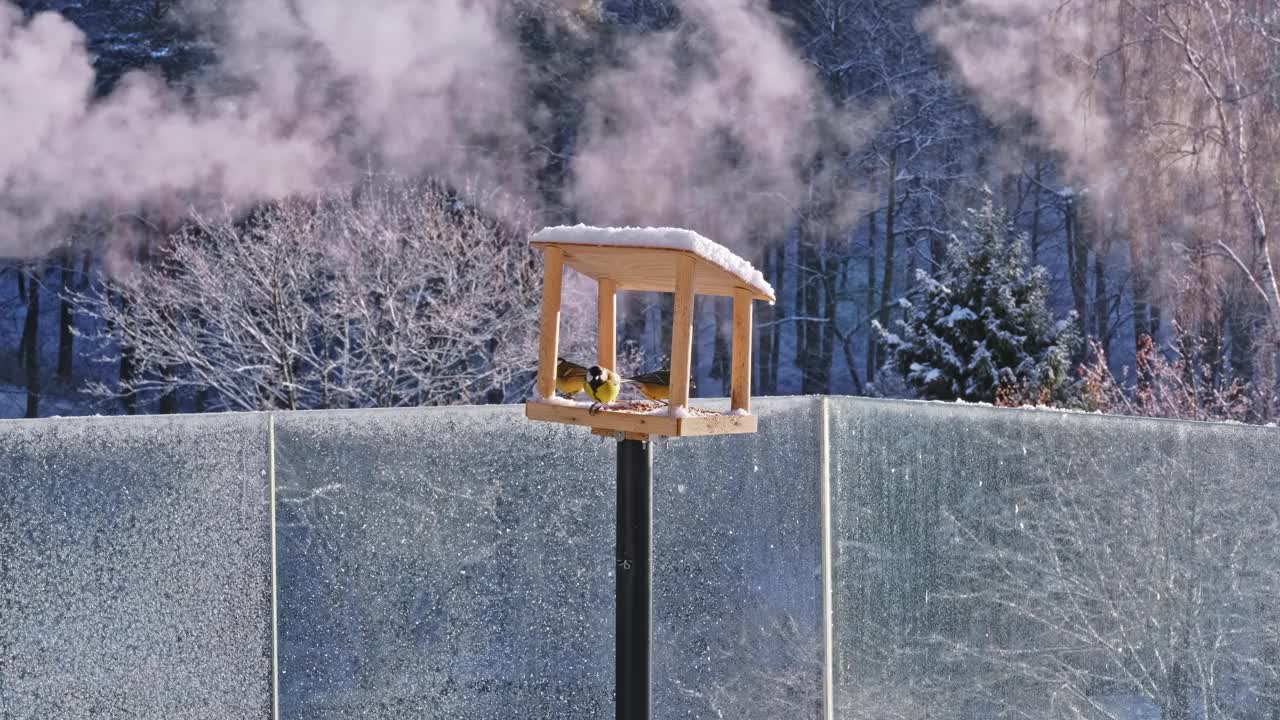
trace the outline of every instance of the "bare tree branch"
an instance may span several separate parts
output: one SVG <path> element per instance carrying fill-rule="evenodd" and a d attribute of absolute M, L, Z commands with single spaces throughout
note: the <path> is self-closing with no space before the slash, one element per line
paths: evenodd
<path fill-rule="evenodd" d="M 500 224 L 441 188 L 392 183 L 362 188 L 356 194 L 285 202 L 244 218 L 200 218 L 170 239 L 154 262 L 109 285 L 106 292 L 79 297 L 82 311 L 101 320 L 103 347 L 131 346 L 140 364 L 134 378 L 118 388 L 97 387 L 100 394 L 134 393 L 152 395 L 184 390 L 211 392 L 213 408 L 240 409 L 394 406 L 478 402 L 506 390 L 532 367 L 539 285 L 536 260 L 524 239 L 522 227 Z"/>

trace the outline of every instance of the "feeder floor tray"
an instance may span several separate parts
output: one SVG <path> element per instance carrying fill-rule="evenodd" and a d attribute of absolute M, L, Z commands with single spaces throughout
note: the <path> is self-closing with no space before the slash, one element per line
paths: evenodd
<path fill-rule="evenodd" d="M 654 410 L 661 408 L 661 404 L 647 401 L 624 401 L 611 404 L 593 414 L 585 407 L 531 401 L 526 404 L 526 417 L 533 420 L 554 422 L 589 427 L 597 434 L 623 433 L 630 437 L 651 435 L 672 436 L 701 436 L 750 433 L 757 432 L 758 420 L 754 415 L 728 415 L 691 407 L 686 417 L 676 417 L 665 414 L 653 414 Z"/>

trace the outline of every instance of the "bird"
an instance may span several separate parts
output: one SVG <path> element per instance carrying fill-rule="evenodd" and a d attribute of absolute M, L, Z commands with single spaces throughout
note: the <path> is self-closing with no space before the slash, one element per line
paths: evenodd
<path fill-rule="evenodd" d="M 556 377 L 556 390 L 566 396 L 570 396 L 583 391 L 587 376 L 587 367 L 568 361 L 563 358 L 557 358 Z"/>
<path fill-rule="evenodd" d="M 589 412 L 594 415 L 599 412 L 600 408 L 604 405 L 614 401 L 618 397 L 621 387 L 621 379 L 614 371 L 598 366 L 591 366 L 587 371 L 587 377 L 584 389 L 590 398 L 595 401 Z"/>
<path fill-rule="evenodd" d="M 670 397 L 670 369 L 665 369 L 634 376 L 623 381 L 627 383 L 636 385 L 642 394 L 647 398 L 651 400 L 666 402 Z M 696 389 L 695 383 L 690 379 L 689 384 L 690 390 Z"/>

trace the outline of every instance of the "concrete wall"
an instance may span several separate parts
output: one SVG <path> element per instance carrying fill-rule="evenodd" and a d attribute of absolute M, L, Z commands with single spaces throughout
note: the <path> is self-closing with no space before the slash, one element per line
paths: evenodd
<path fill-rule="evenodd" d="M 171 718 L 267 718 L 271 712 L 271 551 L 267 416 L 266 415 L 66 419 L 30 422 L 0 421 L 0 716 L 7 720 Z"/>
<path fill-rule="evenodd" d="M 832 397 L 828 402 L 830 438 L 833 718 L 931 717 L 1263 718 L 1280 716 L 1280 606 L 1280 429 L 928 403 L 884 402 Z"/>
<path fill-rule="evenodd" d="M 344 718 L 361 713 L 378 718 L 510 718 L 515 708 L 530 718 L 598 718 L 612 715 L 612 653 L 615 442 L 568 426 L 527 422 L 510 406 L 405 412 L 306 413 L 277 416 L 275 427 L 281 604 L 281 715 L 291 718 Z M 660 718 L 704 718 L 716 694 L 743 682 L 751 670 L 786 665 L 789 659 L 769 654 L 775 624 L 817 642 L 820 618 L 819 435 L 819 403 L 813 399 L 778 399 L 761 403 L 763 431 L 754 436 L 661 441 L 655 451 L 654 705 Z M 816 698 L 820 676 L 808 676 L 808 692 Z"/>
<path fill-rule="evenodd" d="M 519 407 L 0 421 L 0 718 L 379 718 L 604 718 L 612 715 L 614 443 L 578 428 L 527 422 Z M 1049 640 L 1025 618 L 997 614 L 999 582 L 979 602 L 972 598 L 998 546 L 971 538 L 1009 538 L 1010 506 L 1045 499 L 1027 488 L 1083 488 L 1138 517 L 1205 518 L 1178 502 L 1213 505 L 1212 525 L 1255 544 L 1269 539 L 1280 434 L 1277 430 L 928 404 L 813 397 L 760 399 L 760 434 L 658 442 L 655 462 L 654 717 L 836 718 L 996 713 L 992 659 L 1018 639 L 1026 649 Z M 1118 522 L 1104 547 L 1152 556 L 1151 538 L 1180 523 Z M 1264 573 L 1243 593 L 1213 600 L 1244 608 L 1272 576 Z M 1002 679 L 1005 695 L 1030 692 L 1016 673 Z M 1195 562 L 1206 563 L 1231 549 L 1220 539 Z M 978 641 L 997 626 L 1017 628 L 985 645 Z M 1226 565 L 1250 557 L 1261 567 L 1260 553 L 1236 551 Z M 1251 688 L 1257 665 L 1234 674 Z M 832 548 L 824 593 L 823 540 Z M 1061 492 L 1048 498 L 1084 512 Z M 834 622 L 824 633 L 824 606 Z"/>

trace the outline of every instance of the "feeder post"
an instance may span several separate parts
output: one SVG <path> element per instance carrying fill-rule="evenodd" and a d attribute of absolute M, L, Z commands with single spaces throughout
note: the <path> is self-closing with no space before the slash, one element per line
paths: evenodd
<path fill-rule="evenodd" d="M 674 310 L 673 314 L 669 404 L 671 408 L 688 406 L 689 386 L 691 372 L 692 328 L 695 296 L 694 289 L 694 280 L 695 262 L 693 257 L 685 256 L 678 259 Z"/>
<path fill-rule="evenodd" d="M 559 326 L 562 288 L 563 252 L 559 247 L 549 246 L 544 249 L 545 267 L 539 352 L 539 364 L 537 380 L 537 393 L 541 398 L 548 399 L 555 397 Z"/>
<path fill-rule="evenodd" d="M 623 440 L 617 443 L 617 507 L 615 665 L 615 720 L 649 720 L 650 698 L 650 640 L 652 607 L 651 586 L 652 554 L 652 444 L 648 440 Z"/>
<path fill-rule="evenodd" d="M 752 344 L 752 327 L 753 299 L 749 291 L 737 287 L 734 293 L 733 302 L 733 329 L 731 383 L 731 406 L 733 410 L 750 411 Z"/>
<path fill-rule="evenodd" d="M 616 371 L 616 281 L 602 277 L 598 282 L 598 365 Z"/>

